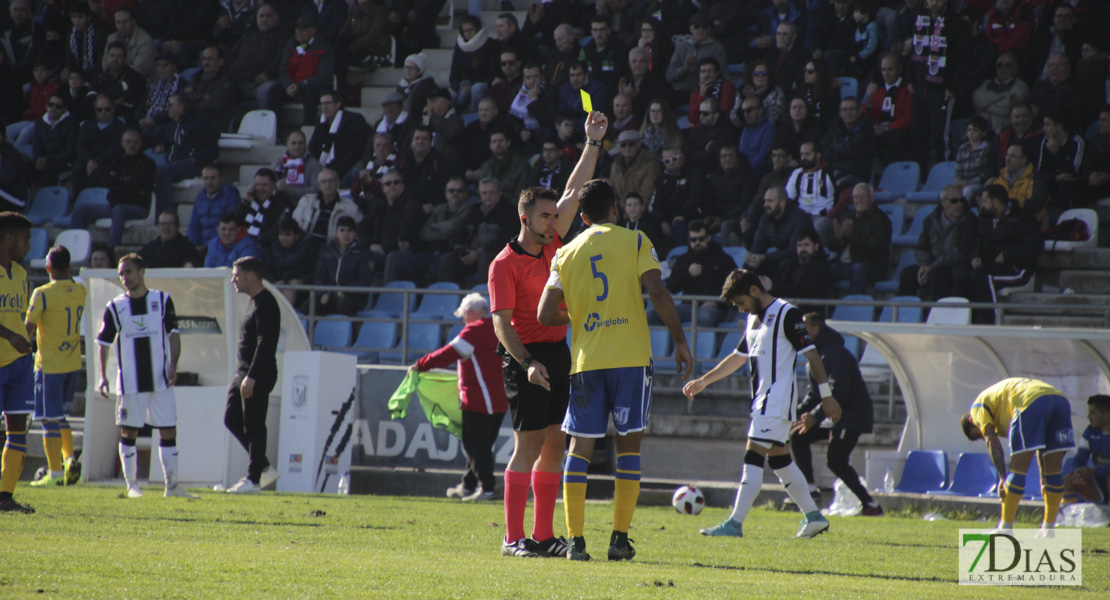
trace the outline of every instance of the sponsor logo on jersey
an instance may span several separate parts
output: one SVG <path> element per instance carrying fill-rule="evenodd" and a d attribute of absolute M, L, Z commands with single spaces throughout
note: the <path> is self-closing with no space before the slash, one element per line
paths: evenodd
<path fill-rule="evenodd" d="M 23 310 L 24 294 L 12 294 L 0 294 L 0 310 Z"/>
<path fill-rule="evenodd" d="M 628 324 L 628 318 L 620 317 L 609 318 L 602 320 L 598 313 L 590 313 L 585 322 L 584 325 L 586 332 L 591 332 L 600 327 L 603 328 L 607 328 L 611 326 L 618 326 Z"/>

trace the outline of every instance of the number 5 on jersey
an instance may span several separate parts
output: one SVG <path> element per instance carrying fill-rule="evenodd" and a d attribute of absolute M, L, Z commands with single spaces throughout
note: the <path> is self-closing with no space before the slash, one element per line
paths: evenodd
<path fill-rule="evenodd" d="M 608 280 L 605 274 L 598 269 L 598 262 L 602 260 L 603 255 L 599 255 L 591 256 L 590 259 L 594 279 L 600 279 L 602 284 L 602 293 L 596 297 L 597 302 L 603 301 L 607 298 L 609 289 L 608 284 Z"/>

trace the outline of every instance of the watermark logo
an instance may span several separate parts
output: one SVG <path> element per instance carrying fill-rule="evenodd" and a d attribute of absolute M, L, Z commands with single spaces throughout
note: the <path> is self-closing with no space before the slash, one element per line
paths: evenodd
<path fill-rule="evenodd" d="M 1050 586 L 1066 585 L 1071 586 L 1082 585 L 1081 529 L 1062 529 L 1043 532 L 1037 529 L 1018 529 L 1002 531 L 960 529 L 959 534 L 959 584 L 964 585 Z"/>

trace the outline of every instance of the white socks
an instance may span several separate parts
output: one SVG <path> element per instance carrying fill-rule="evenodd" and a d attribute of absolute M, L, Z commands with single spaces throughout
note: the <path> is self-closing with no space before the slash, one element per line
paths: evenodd
<path fill-rule="evenodd" d="M 791 462 L 787 467 L 773 470 L 775 474 L 783 485 L 791 498 L 801 510 L 804 514 L 808 514 L 818 509 L 810 494 L 805 477 L 795 463 Z"/>
<path fill-rule="evenodd" d="M 178 450 L 176 446 L 169 447 L 163 446 L 159 446 L 159 457 L 162 467 L 165 480 L 166 489 L 174 488 L 177 484 L 178 462 Z"/>
<path fill-rule="evenodd" d="M 763 481 L 763 468 L 749 463 L 744 463 L 742 478 L 739 486 L 734 507 L 730 518 L 737 523 L 742 523 L 753 504 L 761 489 Z"/>
<path fill-rule="evenodd" d="M 125 445 L 122 441 L 119 444 L 119 453 L 123 474 L 128 487 L 138 486 L 137 473 L 137 451 L 135 445 Z"/>

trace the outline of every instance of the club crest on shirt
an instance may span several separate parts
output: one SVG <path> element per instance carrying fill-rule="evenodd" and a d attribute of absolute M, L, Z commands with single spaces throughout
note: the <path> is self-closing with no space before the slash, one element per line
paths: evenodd
<path fill-rule="evenodd" d="M 650 249 L 653 260 L 658 263 L 659 259 L 655 248 L 653 247 Z"/>

